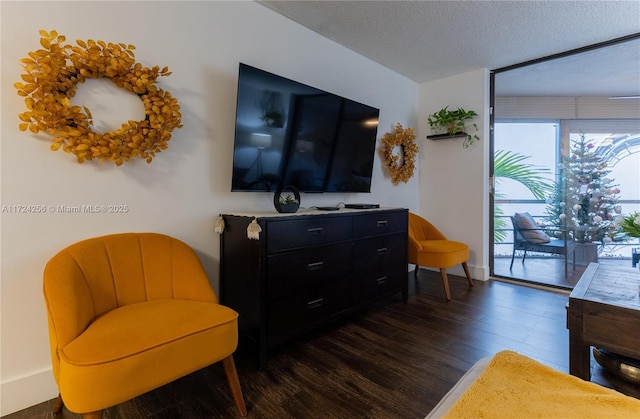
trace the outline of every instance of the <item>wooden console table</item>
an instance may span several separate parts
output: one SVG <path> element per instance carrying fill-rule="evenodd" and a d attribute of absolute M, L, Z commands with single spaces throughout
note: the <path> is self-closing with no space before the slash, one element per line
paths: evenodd
<path fill-rule="evenodd" d="M 636 359 L 640 359 L 640 299 L 639 294 L 640 272 L 636 269 L 591 263 L 586 270 L 570 295 L 567 311 L 567 326 L 569 330 L 570 374 L 589 381 L 591 376 L 590 363 L 590 347 L 593 346 Z"/>

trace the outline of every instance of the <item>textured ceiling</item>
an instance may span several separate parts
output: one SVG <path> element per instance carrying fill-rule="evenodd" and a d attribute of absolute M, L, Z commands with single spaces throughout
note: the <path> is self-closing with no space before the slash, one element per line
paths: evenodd
<path fill-rule="evenodd" d="M 583 47 L 640 32 L 640 1 L 596 1 L 478 1 L 258 1 L 263 5 L 314 31 L 419 83 L 425 82 L 481 68 L 497 69 Z M 623 68 L 626 74 L 614 74 L 611 62 L 594 61 L 587 55 L 583 55 L 584 61 L 575 56 L 572 62 L 558 60 L 546 66 L 548 72 L 564 73 L 559 66 L 569 63 L 572 70 L 586 66 L 596 71 L 609 73 L 616 92 L 624 90 L 626 94 L 640 94 L 640 50 L 637 43 L 628 47 L 623 57 L 616 56 L 615 66 Z M 549 87 L 550 92 L 569 91 L 579 82 L 574 76 Z M 528 69 L 532 74 L 520 69 L 520 77 L 541 78 L 539 67 Z M 635 86 L 622 86 L 621 79 L 635 81 Z M 597 94 L 597 87 L 591 86 L 592 91 L 583 94 Z"/>

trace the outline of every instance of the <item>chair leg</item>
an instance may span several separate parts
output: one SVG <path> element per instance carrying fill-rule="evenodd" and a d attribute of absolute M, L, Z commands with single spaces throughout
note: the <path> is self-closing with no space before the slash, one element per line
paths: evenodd
<path fill-rule="evenodd" d="M 228 356 L 228 357 L 222 360 L 223 365 L 232 393 L 236 406 L 238 410 L 242 416 L 246 416 L 247 412 L 245 403 L 237 372 L 232 354 Z"/>
<path fill-rule="evenodd" d="M 473 287 L 473 281 L 470 274 L 467 263 L 466 261 L 462 263 L 462 264 L 466 277 L 470 287 Z"/>
<path fill-rule="evenodd" d="M 64 404 L 61 394 L 58 394 L 53 407 L 53 412 L 56 416 L 62 412 Z M 93 411 L 95 412 L 84 413 L 82 416 L 83 419 L 101 419 L 102 417 L 103 410 Z"/>
<path fill-rule="evenodd" d="M 445 268 L 440 268 L 440 271 L 444 288 L 447 301 L 450 301 L 451 299 L 449 286 L 447 273 Z"/>
<path fill-rule="evenodd" d="M 416 279 L 417 281 L 418 276 L 418 272 L 419 266 L 417 265 L 415 265 L 414 275 L 414 279 Z"/>
<path fill-rule="evenodd" d="M 62 411 L 64 404 L 60 393 L 58 395 L 54 403 L 53 409 L 53 413 L 56 414 L 60 413 Z"/>

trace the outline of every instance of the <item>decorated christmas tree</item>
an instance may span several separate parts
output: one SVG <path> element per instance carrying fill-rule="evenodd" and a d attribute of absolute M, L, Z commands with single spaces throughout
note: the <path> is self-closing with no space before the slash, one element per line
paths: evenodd
<path fill-rule="evenodd" d="M 618 203 L 620 191 L 614 181 L 608 176 L 611 171 L 606 161 L 595 153 L 594 145 L 586 139 L 585 135 L 581 134 L 579 140 L 571 140 L 569 157 L 563 157 L 561 176 L 547 209 L 548 222 L 555 225 L 560 225 L 568 230 L 571 238 L 580 242 L 590 242 L 597 241 L 605 244 L 618 239 L 619 229 L 616 217 L 621 213 L 621 207 Z"/>

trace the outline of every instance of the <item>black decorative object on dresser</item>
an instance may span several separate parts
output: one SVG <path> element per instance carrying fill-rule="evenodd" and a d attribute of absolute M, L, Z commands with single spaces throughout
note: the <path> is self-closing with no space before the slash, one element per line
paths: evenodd
<path fill-rule="evenodd" d="M 343 210 L 329 214 L 321 211 L 304 210 L 295 214 L 223 214 L 225 228 L 221 236 L 221 277 L 220 288 L 221 302 L 239 312 L 239 328 L 241 344 L 256 345 L 259 368 L 266 367 L 268 349 L 285 342 L 300 334 L 347 315 L 381 298 L 400 292 L 406 302 L 408 287 L 407 237 L 408 215 L 407 209 L 385 208 L 368 210 Z M 248 239 L 247 228 L 255 219 L 261 229 L 258 240 Z"/>

